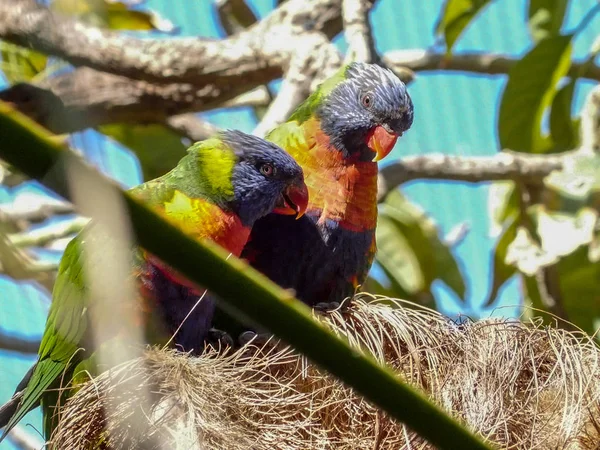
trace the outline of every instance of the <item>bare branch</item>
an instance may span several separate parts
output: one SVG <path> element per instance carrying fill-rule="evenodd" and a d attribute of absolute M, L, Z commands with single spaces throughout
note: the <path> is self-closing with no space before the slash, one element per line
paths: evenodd
<path fill-rule="evenodd" d="M 30 199 L 0 205 L 0 222 L 15 222 L 19 221 L 36 222 L 40 222 L 47 219 L 52 216 L 59 214 L 68 214 L 74 212 L 73 205 L 67 202 L 63 202 L 48 198 L 41 198 L 41 196 L 37 196 L 35 201 Z"/>
<path fill-rule="evenodd" d="M 353 61 L 370 62 L 374 60 L 374 53 L 372 35 L 369 20 L 369 12 L 374 3 L 369 0 L 344 0 L 342 3 L 342 16 L 345 36 L 349 47 L 345 61 L 349 62 Z"/>
<path fill-rule="evenodd" d="M 24 450 L 39 450 L 45 446 L 42 440 L 34 437 L 35 436 L 25 431 L 21 426 L 17 426 L 12 429 L 8 435 L 8 437 L 19 449 Z"/>
<path fill-rule="evenodd" d="M 21 353 L 33 354 L 37 354 L 40 342 L 39 340 L 19 337 L 11 334 L 8 334 L 2 330 L 0 330 L 0 349 L 5 350 Z"/>
<path fill-rule="evenodd" d="M 215 134 L 219 129 L 219 128 L 191 113 L 169 117 L 165 122 L 165 124 L 168 128 L 193 142 L 204 140 Z"/>
<path fill-rule="evenodd" d="M 16 234 L 11 234 L 7 236 L 12 245 L 21 248 L 33 246 L 43 246 L 57 239 L 59 239 L 81 231 L 89 221 L 89 218 L 77 217 L 75 219 L 47 226 L 36 230 L 28 231 Z"/>
<path fill-rule="evenodd" d="M 544 177 L 554 170 L 560 170 L 563 165 L 563 160 L 571 153 L 564 153 L 560 155 L 536 155 L 507 151 L 503 151 L 493 156 L 476 157 L 451 156 L 443 154 L 430 154 L 422 156 L 408 157 L 383 167 L 380 171 L 379 186 L 379 197 L 381 201 L 392 190 L 404 183 L 418 179 L 459 181 L 475 183 L 499 180 L 522 180 L 528 183 L 538 185 L 542 183 Z"/>
<path fill-rule="evenodd" d="M 140 80 L 175 83 L 191 83 L 197 86 L 212 85 L 227 86 L 237 83 L 260 85 L 280 76 L 297 46 L 297 42 L 286 38 L 308 26 L 317 31 L 323 31 L 339 21 L 341 0 L 290 0 L 278 8 L 266 18 L 243 32 L 223 40 L 213 40 L 193 38 L 165 39 L 141 39 L 89 26 L 57 14 L 31 0 L 0 0 L 0 38 L 30 48 L 61 58 L 76 66 L 86 66 L 102 71 Z"/>
<path fill-rule="evenodd" d="M 519 59 L 499 54 L 481 53 L 472 53 L 454 54 L 448 58 L 444 52 L 434 52 L 422 49 L 396 50 L 388 52 L 382 58 L 384 63 L 393 70 L 406 68 L 415 72 L 432 71 L 454 71 L 476 73 L 491 75 L 502 74 L 507 74 Z M 569 76 L 579 76 L 600 81 L 600 67 L 596 65 L 589 65 L 575 62 L 570 66 Z"/>
<path fill-rule="evenodd" d="M 31 280 L 37 282 L 49 291 L 53 290 L 54 274 L 58 267 L 57 263 L 40 261 L 33 258 L 24 251 L 13 245 L 5 233 L 0 233 L 0 271 L 15 280 Z"/>
<path fill-rule="evenodd" d="M 226 101 L 220 106 L 224 108 L 244 106 L 250 106 L 254 107 L 258 106 L 263 107 L 268 106 L 272 100 L 271 95 L 268 89 L 264 85 L 259 87 L 251 90 L 232 99 L 233 100 Z"/>
<path fill-rule="evenodd" d="M 329 76 L 341 65 L 341 58 L 338 51 L 325 35 L 321 33 L 308 33 L 298 38 L 298 42 L 302 41 L 302 46 L 299 46 L 294 56 L 281 86 L 279 93 L 268 109 L 263 118 L 254 131 L 254 135 L 263 136 L 273 128 L 286 120 L 300 103 L 307 97 L 312 88 Z"/>

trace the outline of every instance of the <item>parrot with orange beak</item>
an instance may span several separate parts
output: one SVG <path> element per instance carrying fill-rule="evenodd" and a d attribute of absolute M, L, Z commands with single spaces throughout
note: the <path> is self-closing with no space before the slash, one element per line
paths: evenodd
<path fill-rule="evenodd" d="M 393 149 L 398 138 L 412 126 L 414 111 L 413 104 L 405 85 L 393 72 L 378 65 L 354 62 L 341 68 L 335 75 L 325 81 L 297 109 L 288 120 L 267 134 L 266 139 L 285 149 L 302 167 L 309 193 L 309 201 L 306 214 L 298 220 L 284 215 L 270 214 L 256 221 L 242 255 L 254 267 L 283 287 L 293 289 L 297 297 L 307 304 L 325 310 L 335 308 L 347 297 L 351 297 L 364 282 L 371 267 L 376 249 L 375 234 L 377 219 L 377 162 L 385 158 Z M 293 264 L 288 263 L 293 254 Z"/>
<path fill-rule="evenodd" d="M 49 439 L 57 420 L 54 413 L 80 383 L 100 371 L 95 362 L 96 351 L 101 347 L 128 346 L 123 327 L 142 327 L 148 343 L 152 345 L 172 344 L 181 350 L 198 354 L 203 350 L 215 309 L 215 299 L 201 288 L 188 281 L 154 256 L 137 246 L 131 249 L 131 275 L 137 289 L 135 308 L 141 312 L 142 323 L 122 323 L 116 320 L 114 328 L 105 332 L 110 337 L 104 342 L 94 342 L 89 335 L 98 298 L 92 297 L 83 267 L 87 254 L 85 240 L 95 239 L 102 243 L 110 241 L 111 236 L 86 234 L 86 229 L 69 243 L 61 260 L 52 295 L 52 302 L 38 354 L 38 360 L 21 382 L 12 398 L 0 408 L 0 426 L 5 428 L 0 440 L 33 408 L 41 404 L 43 412 L 45 437 Z M 273 211 L 293 220 L 302 216 L 307 207 L 308 193 L 302 170 L 289 154 L 270 142 L 238 131 L 224 131 L 211 138 L 193 145 L 174 169 L 161 177 L 147 182 L 130 190 L 133 196 L 193 237 L 201 241 L 212 240 L 235 256 L 239 256 L 257 219 Z M 106 252 L 94 258 L 95 264 L 111 264 L 114 256 Z M 118 304 L 113 314 L 126 316 Z"/>

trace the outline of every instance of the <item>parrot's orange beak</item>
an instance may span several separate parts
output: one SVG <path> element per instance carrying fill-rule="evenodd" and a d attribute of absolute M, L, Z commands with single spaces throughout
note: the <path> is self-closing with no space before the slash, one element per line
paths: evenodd
<path fill-rule="evenodd" d="M 376 155 L 372 162 L 380 161 L 385 158 L 392 150 L 399 136 L 384 125 L 379 125 L 374 128 L 369 137 L 367 143 L 368 146 Z"/>
<path fill-rule="evenodd" d="M 296 220 L 303 216 L 307 209 L 309 197 L 308 189 L 304 181 L 300 181 L 291 185 L 283 192 L 281 201 L 274 210 L 275 213 L 286 215 L 296 215 Z"/>

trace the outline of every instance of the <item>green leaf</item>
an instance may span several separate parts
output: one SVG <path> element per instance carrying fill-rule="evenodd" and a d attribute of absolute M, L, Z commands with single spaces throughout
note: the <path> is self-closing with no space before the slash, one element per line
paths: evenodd
<path fill-rule="evenodd" d="M 498 293 L 502 286 L 515 274 L 517 270 L 515 266 L 507 263 L 506 258 L 509 247 L 516 237 L 519 224 L 518 218 L 518 214 L 514 214 L 508 222 L 496 244 L 492 261 L 492 279 L 491 288 L 488 297 L 484 303 L 484 306 L 490 306 L 496 299 Z"/>
<path fill-rule="evenodd" d="M 581 328 L 589 334 L 594 334 L 597 329 L 597 324 L 600 317 L 600 262 L 591 263 L 588 256 L 588 246 L 582 246 L 572 253 L 561 259 L 558 265 L 558 270 L 560 274 L 560 286 L 563 299 L 563 305 L 569 320 Z"/>
<path fill-rule="evenodd" d="M 47 64 L 47 56 L 36 51 L 2 41 L 0 41 L 0 52 L 2 59 L 2 70 L 6 78 L 9 83 L 26 82 L 31 80 L 45 69 Z"/>
<path fill-rule="evenodd" d="M 450 54 L 454 45 L 464 30 L 480 11 L 485 6 L 489 3 L 489 0 L 447 0 L 443 12 L 438 20 L 436 27 L 437 34 L 444 34 L 448 54 Z"/>
<path fill-rule="evenodd" d="M 153 11 L 129 10 L 123 2 L 112 1 L 107 4 L 105 11 L 105 17 L 107 28 L 115 30 L 131 30 L 146 31 L 153 30 L 160 31 L 164 33 L 175 33 L 178 29 L 172 22 Z"/>
<path fill-rule="evenodd" d="M 257 22 L 257 18 L 245 0 L 230 0 L 228 1 L 224 1 L 216 2 L 217 13 L 224 30 L 226 31 L 227 35 L 231 35 L 240 32 Z"/>
<path fill-rule="evenodd" d="M 418 281 L 418 291 L 429 292 L 433 282 L 438 279 L 442 281 L 464 300 L 466 293 L 466 286 L 458 264 L 449 248 L 440 240 L 438 230 L 434 223 L 423 211 L 404 197 L 398 189 L 388 195 L 384 204 L 380 205 L 380 218 L 389 219 L 395 228 L 386 229 L 386 234 L 391 232 L 392 236 L 385 234 L 384 241 L 385 251 L 389 254 L 395 253 L 394 260 L 403 259 L 398 249 L 394 249 L 393 239 L 404 239 L 410 246 L 411 259 L 417 259 L 410 264 L 418 264 L 420 277 L 414 275 Z M 397 280 L 403 288 L 407 289 L 404 277 L 399 278 L 394 269 L 389 263 L 383 265 L 385 270 L 390 271 L 390 277 Z M 383 247 L 378 235 L 377 241 L 379 250 Z M 394 232 L 402 235 L 402 237 L 394 236 Z M 417 291 L 408 289 L 413 295 Z M 402 268 L 405 273 L 409 270 Z M 413 270 L 418 270 L 413 266 Z"/>
<path fill-rule="evenodd" d="M 426 289 L 423 274 L 418 259 L 415 254 L 411 245 L 402 232 L 396 225 L 395 221 L 384 215 L 379 217 L 376 234 L 378 250 L 375 258 L 391 281 L 395 282 L 409 296 L 413 296 Z"/>
<path fill-rule="evenodd" d="M 578 130 L 576 122 L 571 118 L 571 110 L 576 79 L 572 79 L 557 92 L 553 100 L 550 115 L 550 134 L 553 142 L 556 147 L 554 151 L 564 151 L 576 148 L 579 139 L 578 134 Z"/>
<path fill-rule="evenodd" d="M 159 124 L 111 124 L 99 127 L 99 131 L 132 150 L 139 159 L 145 180 L 156 178 L 172 169 L 186 153 L 186 148 L 178 134 Z"/>
<path fill-rule="evenodd" d="M 535 47 L 513 66 L 509 74 L 509 78 L 502 97 L 499 114 L 498 129 L 501 147 L 517 151 L 543 153 L 552 148 L 549 140 L 543 137 L 541 131 L 541 125 L 543 114 L 550 105 L 556 91 L 557 83 L 567 74 L 571 64 L 572 36 L 568 35 L 545 39 L 539 42 Z"/>
<path fill-rule="evenodd" d="M 143 11 L 130 9 L 126 3 L 114 0 L 54 0 L 51 4 L 51 9 L 60 13 L 77 17 L 80 20 L 95 26 L 116 30 L 130 30 L 145 31 L 154 30 L 166 33 L 175 33 L 178 29 L 173 23 L 151 10 Z"/>
<path fill-rule="evenodd" d="M 405 296 L 400 293 L 394 292 L 392 287 L 389 288 L 385 286 L 375 278 L 372 276 L 368 276 L 362 288 L 363 292 L 367 292 L 374 295 L 381 295 L 386 297 L 395 298 L 405 298 Z"/>
<path fill-rule="evenodd" d="M 530 0 L 528 13 L 529 19 L 528 25 L 532 37 L 535 42 L 558 35 L 562 26 L 568 2 L 567 0 Z"/>

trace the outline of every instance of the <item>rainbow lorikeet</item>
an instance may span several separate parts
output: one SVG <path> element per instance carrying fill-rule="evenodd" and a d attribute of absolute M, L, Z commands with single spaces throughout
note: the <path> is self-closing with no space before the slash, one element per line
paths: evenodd
<path fill-rule="evenodd" d="M 157 179 L 149 181 L 131 190 L 133 195 L 196 238 L 215 241 L 234 255 L 239 256 L 255 221 L 271 211 L 301 217 L 307 205 L 308 194 L 301 169 L 292 157 L 273 144 L 259 138 L 236 131 L 226 131 L 213 138 L 195 144 L 172 171 Z M 38 361 L 21 384 L 21 388 L 9 403 L 0 409 L 0 426 L 6 425 L 4 435 L 30 410 L 41 402 L 44 415 L 44 427 L 48 438 L 53 427 L 52 412 L 60 399 L 55 388 L 64 380 L 71 381 L 83 368 L 87 369 L 96 347 L 86 337 L 89 312 L 93 307 L 88 297 L 83 270 L 83 239 L 80 234 L 70 242 L 61 261 L 45 331 L 40 345 Z M 200 349 L 208 331 L 214 308 L 214 299 L 205 298 L 198 304 L 202 290 L 186 280 L 140 248 L 133 248 L 132 253 L 132 275 L 137 283 L 140 307 L 146 314 L 160 317 L 166 335 L 147 336 L 150 344 L 161 344 L 179 328 L 173 343 L 187 351 Z M 100 345 L 110 345 L 120 338 L 116 329 L 115 337 Z M 181 323 L 194 306 L 200 306 L 185 322 Z M 106 255 L 106 261 L 110 264 L 110 255 Z"/>
<path fill-rule="evenodd" d="M 377 217 L 377 161 L 386 157 L 393 148 L 398 138 L 411 127 L 413 120 L 413 104 L 405 85 L 394 73 L 377 65 L 355 62 L 341 68 L 335 75 L 323 82 L 313 94 L 297 108 L 288 121 L 272 130 L 265 138 L 286 150 L 303 169 L 310 197 L 306 214 L 299 220 L 279 215 L 270 214 L 257 221 L 242 254 L 254 267 L 283 287 L 294 289 L 298 298 L 310 306 L 328 309 L 336 307 L 347 297 L 352 296 L 364 282 L 372 263 L 376 249 L 375 232 Z M 288 263 L 292 254 L 294 263 Z"/>

